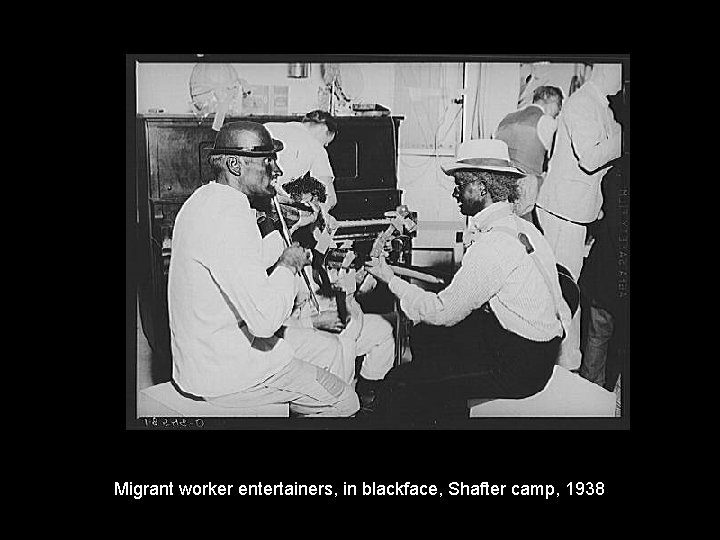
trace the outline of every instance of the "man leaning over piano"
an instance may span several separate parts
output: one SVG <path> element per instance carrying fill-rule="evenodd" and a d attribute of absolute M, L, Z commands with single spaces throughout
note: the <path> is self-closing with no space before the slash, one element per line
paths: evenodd
<path fill-rule="evenodd" d="M 338 131 L 338 122 L 327 112 L 316 109 L 307 113 L 300 122 L 268 122 L 264 125 L 274 138 L 283 141 L 284 148 L 278 152 L 277 161 L 282 173 L 278 180 L 279 186 L 301 177 L 309 173 L 324 185 L 327 193 L 327 199 L 320 204 L 323 216 L 332 231 L 336 228 L 334 218 L 328 213 L 337 204 L 337 197 L 334 188 L 335 175 L 329 160 L 326 147 L 334 141 Z M 284 194 L 280 186 L 280 193 Z"/>

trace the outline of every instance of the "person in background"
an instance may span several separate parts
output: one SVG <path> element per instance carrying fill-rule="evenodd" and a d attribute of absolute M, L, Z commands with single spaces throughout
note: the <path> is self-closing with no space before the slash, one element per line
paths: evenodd
<path fill-rule="evenodd" d="M 586 251 L 587 225 L 600 218 L 602 203 L 601 182 L 611 162 L 621 155 L 621 126 L 615 120 L 609 107 L 607 96 L 617 93 L 622 87 L 621 68 L 619 64 L 595 64 L 589 81 L 566 99 L 559 118 L 556 139 L 546 178 L 539 190 L 536 204 L 539 224 L 559 263 L 569 270 L 575 280 L 579 280 Z M 576 370 L 581 366 L 580 333 L 581 309 L 575 313 L 567 338 L 563 342 L 558 363 L 569 370 Z"/>
<path fill-rule="evenodd" d="M 587 300 L 586 329 L 582 361 L 579 374 L 588 380 L 613 391 L 619 378 L 625 354 L 624 343 L 627 337 L 627 291 L 620 286 L 619 277 L 625 274 L 628 268 L 621 264 L 621 257 L 627 258 L 627 215 L 629 186 L 628 187 L 629 156 L 625 155 L 613 163 L 601 183 L 603 198 L 603 217 L 588 226 L 588 235 L 594 239 L 590 253 L 585 262 L 579 284 Z M 610 105 L 618 121 L 627 128 L 627 114 L 622 94 L 610 98 Z"/>
<path fill-rule="evenodd" d="M 326 189 L 328 199 L 320 205 L 325 219 L 332 230 L 336 228 L 334 219 L 329 213 L 337 203 L 337 198 L 334 188 L 334 182 L 335 176 L 329 160 L 326 148 L 336 137 L 338 130 L 338 123 L 329 113 L 319 110 L 315 110 L 307 113 L 300 122 L 269 122 L 264 124 L 273 137 L 283 141 L 284 147 L 278 154 L 278 164 L 283 173 L 277 182 L 280 186 L 303 176 L 307 173 L 322 182 Z"/>
<path fill-rule="evenodd" d="M 539 187 L 542 183 L 545 169 L 546 158 L 551 152 L 557 125 L 557 118 L 562 108 L 563 95 L 561 89 L 553 86 L 540 86 L 534 90 L 532 104 L 506 116 L 498 126 L 494 138 L 507 142 L 510 160 L 527 175 L 518 180 L 520 194 L 515 206 L 518 215 L 538 225 L 534 210 Z"/>
<path fill-rule="evenodd" d="M 320 366 L 326 362 L 326 357 L 299 354 L 282 336 L 281 329 L 291 312 L 297 291 L 297 275 L 310 261 L 306 250 L 298 246 L 285 247 L 279 232 L 273 231 L 263 238 L 257 225 L 255 209 L 266 206 L 276 192 L 271 183 L 281 172 L 276 163 L 276 153 L 284 147 L 260 123 L 239 121 L 225 124 L 218 133 L 209 159 L 214 181 L 200 187 L 185 201 L 177 215 L 173 235 L 168 287 L 168 300 L 173 360 L 173 381 L 177 389 L 187 397 L 227 407 L 257 406 L 274 403 L 288 403 L 293 413 L 304 416 L 352 416 L 359 408 L 359 401 L 352 387 Z M 323 355 L 338 355 L 337 346 L 322 350 Z"/>
<path fill-rule="evenodd" d="M 506 145 L 502 140 L 468 140 L 460 145 L 457 160 L 442 169 L 455 180 L 454 198 L 458 201 L 461 213 L 469 217 L 474 239 L 464 256 L 460 267 L 448 287 L 436 294 L 396 277 L 391 267 L 380 257 L 366 264 L 367 271 L 389 286 L 389 290 L 398 297 L 402 311 L 415 323 L 410 335 L 412 361 L 395 367 L 388 373 L 376 399 L 375 411 L 370 416 L 382 419 L 423 422 L 444 417 L 468 418 L 467 400 L 474 398 L 525 398 L 543 389 L 552 374 L 565 324 L 570 320 L 570 311 L 562 296 L 553 253 L 543 236 L 534 226 L 513 213 L 513 204 L 518 194 L 517 180 L 523 173 L 510 162 Z"/>

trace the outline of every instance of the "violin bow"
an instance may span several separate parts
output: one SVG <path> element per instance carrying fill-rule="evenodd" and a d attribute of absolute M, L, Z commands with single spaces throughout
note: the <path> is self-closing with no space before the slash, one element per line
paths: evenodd
<path fill-rule="evenodd" d="M 292 245 L 290 233 L 284 218 L 277 196 L 273 197 L 273 201 L 276 211 L 278 214 L 282 229 L 282 235 L 285 242 L 288 247 Z M 302 275 L 308 290 L 312 304 L 318 314 L 320 312 L 319 303 L 314 293 L 308 276 L 305 271 L 305 267 L 303 267 L 300 272 Z"/>

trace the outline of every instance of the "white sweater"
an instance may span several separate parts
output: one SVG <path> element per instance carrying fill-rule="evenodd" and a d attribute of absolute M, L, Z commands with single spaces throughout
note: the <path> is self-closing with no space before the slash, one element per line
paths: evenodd
<path fill-rule="evenodd" d="M 463 258 L 462 264 L 449 286 L 437 294 L 426 291 L 395 276 L 389 283 L 390 290 L 400 299 L 401 308 L 412 321 L 445 326 L 455 325 L 488 301 L 499 322 L 505 329 L 533 341 L 545 342 L 562 335 L 562 329 L 555 312 L 555 304 L 546 284 L 533 259 L 518 240 L 507 234 L 492 231 L 492 226 L 504 226 L 523 232 L 528 236 L 549 276 L 553 278 L 554 296 L 558 298 L 562 320 L 570 322 L 570 310 L 562 299 L 554 255 L 541 233 L 530 223 L 513 215 L 511 203 L 499 202 L 491 205 L 471 218 L 471 226 L 476 232 L 474 241 Z"/>

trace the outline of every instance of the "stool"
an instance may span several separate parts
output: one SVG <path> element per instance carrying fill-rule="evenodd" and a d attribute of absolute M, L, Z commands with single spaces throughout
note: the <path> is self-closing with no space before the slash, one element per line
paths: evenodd
<path fill-rule="evenodd" d="M 555 365 L 550 379 L 544 389 L 529 397 L 521 399 L 467 400 L 471 417 L 614 417 L 616 405 L 616 395 L 560 366 Z"/>
<path fill-rule="evenodd" d="M 289 417 L 289 403 L 271 404 L 251 407 L 231 408 L 217 406 L 205 401 L 198 401 L 182 396 L 169 381 L 145 389 L 139 392 L 138 401 L 138 417 L 146 417 L 150 416 L 159 417 Z"/>

